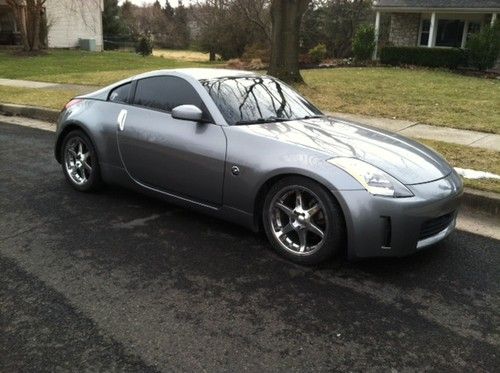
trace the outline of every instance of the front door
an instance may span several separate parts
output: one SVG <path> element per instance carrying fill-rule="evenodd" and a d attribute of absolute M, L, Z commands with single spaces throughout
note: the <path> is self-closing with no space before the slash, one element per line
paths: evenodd
<path fill-rule="evenodd" d="M 183 79 L 171 76 L 161 76 L 138 80 L 133 106 L 117 118 L 117 137 L 121 157 L 124 167 L 135 181 L 150 187 L 175 195 L 211 205 L 222 205 L 223 180 L 225 161 L 226 139 L 221 126 L 210 123 L 201 123 L 171 118 L 170 110 L 181 104 L 194 104 L 206 112 L 205 106 L 192 86 Z"/>

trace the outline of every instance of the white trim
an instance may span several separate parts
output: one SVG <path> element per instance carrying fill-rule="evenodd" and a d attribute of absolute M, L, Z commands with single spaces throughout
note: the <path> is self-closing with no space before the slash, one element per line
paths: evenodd
<path fill-rule="evenodd" d="M 372 60 L 376 60 L 377 56 L 378 44 L 379 39 L 380 23 L 380 12 L 378 11 L 376 12 L 375 23 L 374 31 L 375 41 L 375 46 L 372 57 Z"/>
<path fill-rule="evenodd" d="M 401 13 L 399 12 L 408 13 L 428 13 L 437 12 L 444 13 L 448 12 L 457 13 L 493 13 L 500 13 L 500 8 L 444 8 L 414 7 L 386 7 L 386 8 L 374 6 L 374 10 L 382 12 L 388 12 Z"/>
<path fill-rule="evenodd" d="M 464 49 L 466 45 L 467 40 L 467 36 L 468 32 L 469 24 L 470 21 L 467 18 L 464 22 L 463 33 L 462 35 L 461 48 Z"/>
<path fill-rule="evenodd" d="M 437 31 L 437 19 L 436 12 L 432 12 L 430 22 L 429 37 L 427 47 L 431 48 L 435 46 L 435 42 Z"/>

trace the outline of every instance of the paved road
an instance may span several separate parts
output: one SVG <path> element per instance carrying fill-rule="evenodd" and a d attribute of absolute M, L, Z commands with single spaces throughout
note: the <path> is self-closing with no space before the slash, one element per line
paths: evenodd
<path fill-rule="evenodd" d="M 241 228 L 120 189 L 108 188 L 97 194 L 83 194 L 73 191 L 66 183 L 58 165 L 52 157 L 53 133 L 29 128 L 0 124 L 0 371 L 95 371 L 166 371 L 195 370 L 220 371 L 386 370 L 493 371 L 500 365 L 500 242 L 459 231 L 434 249 L 409 258 L 325 265 L 314 269 L 299 267 L 282 260 L 271 251 L 263 238 Z"/>

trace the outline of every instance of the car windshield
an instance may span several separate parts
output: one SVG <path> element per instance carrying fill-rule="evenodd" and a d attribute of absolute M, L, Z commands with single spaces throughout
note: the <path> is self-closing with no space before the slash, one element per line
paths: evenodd
<path fill-rule="evenodd" d="M 322 116 L 321 112 L 291 88 L 280 82 L 269 77 L 251 76 L 253 77 L 228 77 L 209 80 L 202 80 L 201 82 L 216 104 L 229 125 L 237 125 L 272 122 L 300 119 L 305 119 Z"/>

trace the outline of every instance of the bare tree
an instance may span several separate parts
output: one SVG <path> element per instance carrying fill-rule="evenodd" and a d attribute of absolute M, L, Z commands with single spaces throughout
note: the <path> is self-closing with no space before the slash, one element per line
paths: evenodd
<path fill-rule="evenodd" d="M 222 30 L 221 26 L 227 19 L 228 0 L 206 0 L 204 1 L 197 1 L 193 14 L 197 22 L 201 25 L 202 39 L 202 45 L 209 53 L 209 60 L 215 62 L 217 50 L 220 45 L 220 40 L 222 37 Z"/>
<path fill-rule="evenodd" d="M 302 82 L 303 80 L 299 70 L 299 47 L 301 22 L 310 0 L 272 0 L 271 8 L 272 30 L 272 38 L 271 59 L 268 73 L 278 78 L 288 82 Z"/>
<path fill-rule="evenodd" d="M 12 11 L 15 17 L 17 27 L 21 35 L 21 42 L 25 51 L 38 51 L 40 48 L 40 28 L 42 20 L 42 14 L 44 6 L 46 0 L 7 0 L 6 2 Z"/>
<path fill-rule="evenodd" d="M 101 0 L 72 0 L 68 1 L 64 1 L 66 10 L 70 14 L 81 19 L 84 25 L 88 30 L 92 32 L 97 32 L 96 28 L 100 23 L 102 17 L 102 13 Z M 95 11 L 96 8 L 101 10 L 98 12 Z"/>
<path fill-rule="evenodd" d="M 190 8 L 190 13 L 193 23 L 199 31 L 195 33 L 195 42 L 204 50 L 210 53 L 212 59 L 216 54 L 225 59 L 238 58 L 242 56 L 247 48 L 266 50 L 270 44 L 270 18 L 269 11 L 270 0 L 200 0 Z"/>
<path fill-rule="evenodd" d="M 234 3 L 241 12 L 245 17 L 247 21 L 255 25 L 264 35 L 269 44 L 271 43 L 271 30 L 270 13 L 269 11 L 271 0 L 235 0 Z"/>

